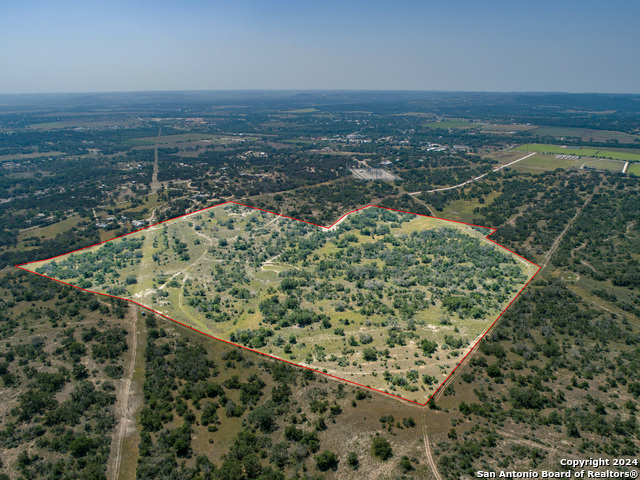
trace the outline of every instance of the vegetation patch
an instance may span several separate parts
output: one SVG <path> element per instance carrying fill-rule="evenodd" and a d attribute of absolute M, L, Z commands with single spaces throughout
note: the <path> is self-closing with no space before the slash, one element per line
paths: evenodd
<path fill-rule="evenodd" d="M 226 204 L 185 216 L 83 251 L 28 265 L 29 270 L 93 291 L 130 299 L 210 335 L 304 366 L 415 401 L 424 402 L 533 275 L 537 267 L 488 241 L 477 229 L 457 223 L 372 207 L 350 215 L 337 228 L 321 231 L 318 227 L 235 204 Z"/>

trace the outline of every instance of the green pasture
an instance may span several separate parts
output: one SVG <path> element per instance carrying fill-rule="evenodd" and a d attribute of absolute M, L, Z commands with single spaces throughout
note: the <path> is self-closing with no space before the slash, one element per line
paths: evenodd
<path fill-rule="evenodd" d="M 567 137 L 580 138 L 584 141 L 604 142 L 613 140 L 624 143 L 632 143 L 637 141 L 640 137 L 623 132 L 604 130 L 587 129 L 567 127 L 554 127 L 542 126 L 531 132 L 535 135 L 543 136 L 562 137 Z"/>
<path fill-rule="evenodd" d="M 640 163 L 632 163 L 628 166 L 627 173 L 637 176 L 640 176 Z"/>
<path fill-rule="evenodd" d="M 634 153 L 627 153 L 613 150 L 589 148 L 567 148 L 562 146 L 541 144 L 525 144 L 517 147 L 513 150 L 519 151 L 523 151 L 543 153 L 554 154 L 575 155 L 584 157 L 607 158 L 617 160 L 640 162 L 640 154 Z"/>

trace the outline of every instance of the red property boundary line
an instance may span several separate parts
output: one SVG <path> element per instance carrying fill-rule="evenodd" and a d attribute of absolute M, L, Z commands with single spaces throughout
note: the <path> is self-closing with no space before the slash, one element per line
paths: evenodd
<path fill-rule="evenodd" d="M 489 238 L 497 229 L 454 220 L 445 219 L 371 204 L 361 207 L 344 214 L 330 226 L 324 226 L 267 210 L 233 201 L 229 201 L 204 208 L 147 226 L 129 233 L 63 254 L 46 259 L 33 261 L 15 265 L 15 268 L 31 273 L 86 292 L 126 301 L 134 304 L 177 324 L 210 338 L 276 360 L 321 374 L 337 380 L 345 382 L 421 406 L 426 406 L 431 399 L 435 397 L 465 360 L 474 352 L 476 348 L 516 299 L 540 271 L 542 267 L 527 259 Z M 513 254 L 527 262 L 539 268 L 518 292 L 500 314 L 456 365 L 446 378 L 442 381 L 426 402 L 422 403 L 371 387 L 299 364 L 208 334 L 174 319 L 134 300 L 89 290 L 22 267 L 31 264 L 50 260 L 97 246 L 153 227 L 170 221 L 189 216 L 227 204 L 233 204 L 276 215 L 285 218 L 305 223 L 329 230 L 349 215 L 364 209 L 373 207 L 461 224 L 491 230 L 485 238 L 497 246 Z"/>

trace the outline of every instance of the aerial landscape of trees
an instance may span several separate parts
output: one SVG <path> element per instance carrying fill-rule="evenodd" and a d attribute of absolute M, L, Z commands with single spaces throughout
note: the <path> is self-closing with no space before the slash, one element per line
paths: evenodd
<path fill-rule="evenodd" d="M 362 363 L 381 369 L 364 380 L 378 388 L 414 393 L 416 400 L 438 386 L 434 378 L 447 374 L 451 366 L 439 362 L 441 354 L 452 364 L 522 287 L 535 270 L 504 251 L 444 221 L 422 228 L 414 222 L 430 221 L 411 214 L 371 208 L 350 215 L 335 232 L 321 232 L 318 228 L 233 204 L 228 204 L 120 239 L 35 266 L 35 272 L 112 295 L 148 299 L 150 308 L 165 307 L 165 311 L 233 342 L 327 370 L 351 376 L 362 369 Z M 328 342 L 323 331 L 333 330 L 334 334 Z M 148 237 L 152 250 L 143 247 Z M 406 363 L 407 355 L 414 355 L 414 360 Z M 153 278 L 152 289 L 145 278 Z"/>
<path fill-rule="evenodd" d="M 443 479 L 464 479 L 479 470 L 561 470 L 560 458 L 635 458 L 640 450 L 638 353 L 640 217 L 637 162 L 640 128 L 636 95 L 374 93 L 250 94 L 242 100 L 204 91 L 200 96 L 117 94 L 90 97 L 4 98 L 0 110 L 0 368 L 0 478 L 110 478 L 116 470 L 122 478 L 288 479 L 431 478 L 435 469 Z M 203 337 L 126 302 L 85 292 L 10 267 L 60 255 L 50 262 L 33 265 L 39 272 L 79 287 L 135 300 L 193 327 L 263 353 L 424 403 L 461 359 L 465 361 L 424 408 Z M 236 205 L 192 213 L 229 200 L 329 227 L 345 213 L 370 204 L 483 226 L 474 229 L 446 221 L 412 229 L 415 215 L 370 208 L 352 215 L 331 231 Z M 495 230 L 490 239 L 544 267 L 472 353 L 466 353 L 531 275 L 523 262 L 483 238 Z M 393 181 L 355 179 L 349 169 L 381 168 L 399 178 Z M 493 172 L 496 168 L 535 152 L 534 148 L 580 157 L 574 162 L 547 153 Z M 593 163 L 588 154 L 631 158 L 626 175 L 621 164 Z M 190 213 L 187 217 L 108 242 L 134 230 Z"/>

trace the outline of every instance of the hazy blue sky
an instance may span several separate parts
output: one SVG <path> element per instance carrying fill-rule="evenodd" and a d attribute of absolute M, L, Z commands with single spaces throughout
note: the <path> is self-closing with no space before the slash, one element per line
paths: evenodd
<path fill-rule="evenodd" d="M 378 89 L 519 91 L 616 92 L 640 93 L 640 2 L 632 0 L 591 1 L 587 0 L 395 0 L 313 0 L 242 0 L 223 2 L 212 0 L 6 0 L 0 2 L 0 93 L 223 89 Z"/>

